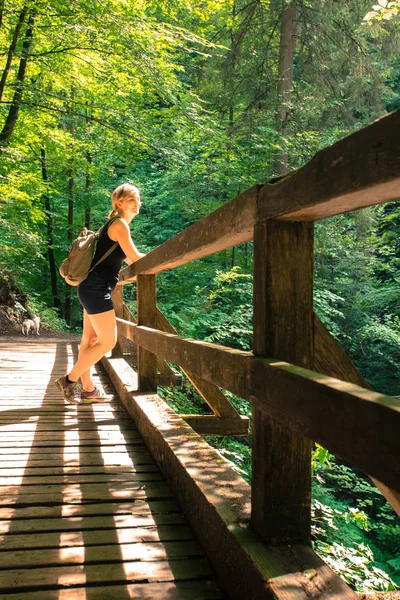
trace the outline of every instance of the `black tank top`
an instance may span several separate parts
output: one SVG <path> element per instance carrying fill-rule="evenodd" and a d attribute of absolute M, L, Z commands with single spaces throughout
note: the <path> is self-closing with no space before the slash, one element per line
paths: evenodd
<path fill-rule="evenodd" d="M 126 257 L 119 244 L 94 270 L 112 287 L 113 289 L 118 281 L 119 272 L 123 262 Z M 103 228 L 98 239 L 95 253 L 91 265 L 95 264 L 115 243 L 115 241 L 111 240 L 108 235 L 108 227 L 117 219 L 113 218 L 108 221 Z"/>

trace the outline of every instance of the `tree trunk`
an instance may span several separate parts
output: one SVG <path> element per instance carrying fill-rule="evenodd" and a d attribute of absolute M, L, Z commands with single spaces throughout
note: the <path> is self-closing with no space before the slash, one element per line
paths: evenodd
<path fill-rule="evenodd" d="M 3 129 L 0 134 L 0 151 L 9 144 L 10 139 L 15 127 L 17 120 L 22 97 L 25 77 L 27 67 L 29 50 L 32 42 L 33 34 L 34 15 L 31 13 L 29 17 L 25 37 L 22 48 L 21 58 L 17 77 L 17 81 L 14 95 Z"/>
<path fill-rule="evenodd" d="M 0 102 L 2 99 L 3 93 L 10 69 L 11 65 L 15 52 L 21 29 L 25 19 L 28 10 L 26 4 L 22 10 L 19 17 L 18 21 L 15 27 L 13 36 L 12 41 L 10 45 L 7 57 L 6 64 L 4 68 L 0 82 Z M 2 8 L 0 5 L 0 10 Z"/>
<path fill-rule="evenodd" d="M 73 239 L 73 227 L 74 205 L 74 184 L 75 186 L 73 171 L 72 158 L 70 165 L 68 169 L 68 245 L 71 246 Z M 72 324 L 71 323 L 71 290 L 70 286 L 66 283 L 65 305 L 64 310 L 65 320 L 68 325 Z"/>
<path fill-rule="evenodd" d="M 91 174 L 92 156 L 90 152 L 91 151 L 87 151 L 86 156 L 87 165 L 85 185 L 86 198 L 85 215 L 85 227 L 90 229 L 91 217 L 91 201 L 90 196 L 91 178 Z"/>
<path fill-rule="evenodd" d="M 231 42 L 228 63 L 227 77 L 228 95 L 229 95 L 228 100 L 228 147 L 231 146 L 234 122 L 235 94 L 235 73 L 239 50 L 237 37 L 238 33 L 234 30 L 236 15 L 236 2 L 234 0 L 232 10 L 232 19 L 233 23 L 229 33 Z"/>
<path fill-rule="evenodd" d="M 2 26 L 3 22 L 4 3 L 4 0 L 0 0 L 0 27 Z"/>
<path fill-rule="evenodd" d="M 57 283 L 57 271 L 55 263 L 54 251 L 53 222 L 49 196 L 47 192 L 45 192 L 44 196 L 46 218 L 47 230 L 47 246 L 49 266 L 50 275 L 53 299 L 53 305 L 60 317 L 62 314 L 62 308 L 60 299 L 58 294 Z M 46 159 L 45 149 L 41 147 L 41 159 L 42 179 L 46 187 L 47 185 L 48 179 Z"/>
<path fill-rule="evenodd" d="M 292 98 L 293 80 L 293 67 L 295 47 L 295 31 L 296 5 L 294 4 L 288 6 L 285 0 L 282 15 L 280 35 L 279 71 L 278 88 L 277 129 L 281 135 L 281 143 L 282 149 L 277 157 L 275 169 L 279 175 L 285 175 L 288 171 L 288 156 L 286 138 L 289 132 L 289 119 L 290 111 L 289 106 Z"/>
<path fill-rule="evenodd" d="M 68 246 L 72 247 L 73 237 L 74 207 L 75 184 L 74 175 L 74 144 L 72 140 L 67 170 L 68 184 L 68 232 L 67 234 Z M 67 105 L 67 110 L 69 114 L 66 121 L 66 126 L 71 135 L 73 141 L 75 137 L 75 126 L 71 107 L 73 106 L 75 95 L 75 90 L 72 85 L 70 95 L 71 105 Z M 68 325 L 71 325 L 72 318 L 71 303 L 71 287 L 66 283 L 65 301 L 64 310 L 65 320 Z"/>

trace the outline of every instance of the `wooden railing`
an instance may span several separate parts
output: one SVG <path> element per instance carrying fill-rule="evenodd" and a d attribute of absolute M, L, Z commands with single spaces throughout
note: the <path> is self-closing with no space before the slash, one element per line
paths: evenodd
<path fill-rule="evenodd" d="M 283 178 L 250 189 L 175 236 L 123 271 L 114 295 L 118 321 L 118 345 L 126 338 L 137 344 L 138 386 L 141 391 L 157 391 L 158 370 L 168 371 L 164 361 L 179 365 L 208 403 L 214 414 L 210 417 L 186 416 L 186 420 L 200 433 L 245 434 L 249 423 L 237 413 L 219 388 L 228 390 L 252 403 L 252 492 L 251 525 L 258 537 L 268 543 L 310 542 L 311 466 L 311 440 L 318 442 L 370 476 L 400 515 L 400 400 L 373 392 L 313 311 L 313 234 L 314 220 L 397 199 L 400 195 L 400 111 L 396 111 L 320 152 L 305 166 Z M 180 337 L 156 306 L 156 274 L 250 240 L 254 240 L 254 285 L 253 352 L 246 352 Z M 137 323 L 122 302 L 122 286 L 137 281 Z"/>

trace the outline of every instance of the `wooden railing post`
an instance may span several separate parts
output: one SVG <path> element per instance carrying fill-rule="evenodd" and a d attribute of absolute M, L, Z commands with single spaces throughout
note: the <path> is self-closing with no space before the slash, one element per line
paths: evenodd
<path fill-rule="evenodd" d="M 313 224 L 268 220 L 255 225 L 254 236 L 254 283 L 253 352 L 257 355 L 277 359 L 307 368 L 312 367 L 313 345 Z M 296 434 L 275 420 L 253 408 L 253 443 L 252 506 L 251 525 L 260 537 L 269 542 L 278 542 L 284 540 L 310 541 L 311 467 L 311 441 Z"/>
<path fill-rule="evenodd" d="M 117 319 L 118 318 L 123 318 L 123 286 L 120 285 L 115 287 L 112 293 L 112 300 Z M 113 358 L 121 356 L 123 353 L 123 338 L 119 332 L 117 327 L 117 342 L 112 352 Z"/>
<path fill-rule="evenodd" d="M 137 319 L 138 325 L 157 328 L 156 286 L 156 275 L 138 275 L 137 280 Z M 157 391 L 157 359 L 156 355 L 138 346 L 138 387 L 139 391 Z"/>

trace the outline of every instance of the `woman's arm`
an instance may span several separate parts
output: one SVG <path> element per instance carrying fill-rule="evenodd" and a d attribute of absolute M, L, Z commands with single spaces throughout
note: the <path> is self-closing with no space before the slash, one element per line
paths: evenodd
<path fill-rule="evenodd" d="M 127 223 L 124 219 L 120 218 L 114 221 L 109 227 L 107 232 L 111 240 L 118 242 L 126 257 L 126 261 L 129 265 L 146 255 L 140 252 L 139 252 L 132 240 L 130 230 Z"/>

